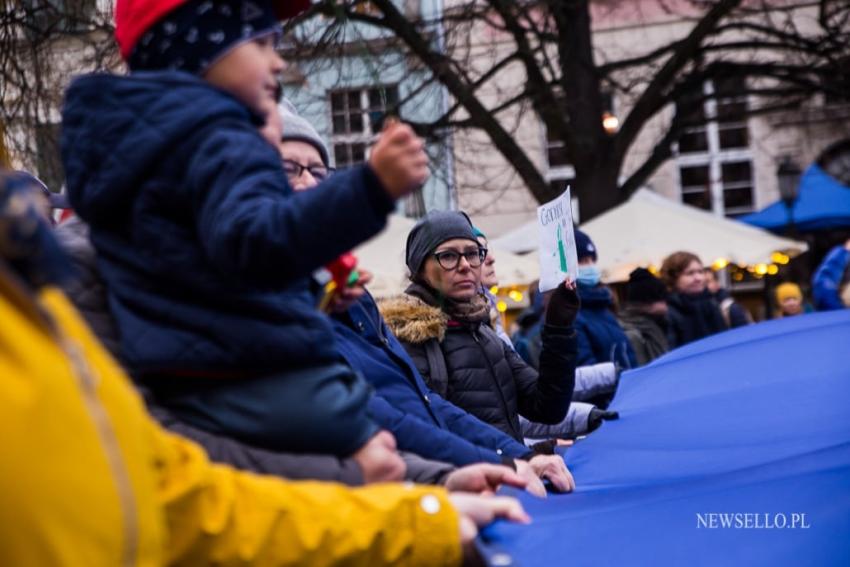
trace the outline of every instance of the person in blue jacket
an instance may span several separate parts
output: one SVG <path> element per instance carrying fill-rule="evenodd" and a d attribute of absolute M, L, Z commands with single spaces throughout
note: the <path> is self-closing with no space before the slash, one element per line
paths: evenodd
<path fill-rule="evenodd" d="M 526 463 L 536 475 L 550 479 L 555 487 L 568 490 L 572 481 L 559 456 L 538 453 L 444 399 L 429 389 L 407 352 L 385 323 L 372 297 L 367 293 L 347 310 L 334 316 L 334 327 L 338 348 L 352 367 L 363 373 L 376 390 L 369 403 L 369 413 L 381 427 L 394 434 L 399 450 L 411 452 L 428 459 L 447 462 L 459 466 L 480 462 L 503 463 L 523 471 Z"/>
<path fill-rule="evenodd" d="M 613 295 L 609 288 L 601 284 L 601 272 L 596 264 L 598 257 L 596 247 L 588 235 L 576 228 L 575 235 L 578 263 L 577 287 L 581 305 L 575 324 L 578 341 L 578 365 L 582 366 L 605 362 L 612 362 L 624 368 L 633 368 L 637 366 L 636 357 L 626 335 L 612 311 L 613 305 Z"/>
<path fill-rule="evenodd" d="M 842 246 L 837 246 L 830 250 L 814 274 L 812 281 L 812 293 L 816 310 L 821 311 L 844 309 L 850 305 L 850 239 Z"/>
<path fill-rule="evenodd" d="M 368 162 L 343 172 L 309 192 L 294 193 L 286 178 L 276 146 L 261 135 L 258 128 L 277 113 L 278 75 L 285 65 L 275 49 L 279 26 L 271 0 L 220 0 L 212 10 L 201 0 L 163 1 L 125 3 L 116 10 L 116 38 L 130 69 L 129 75 L 93 74 L 76 79 L 67 91 L 63 113 L 62 152 L 69 196 L 76 213 L 87 222 L 120 336 L 122 360 L 134 378 L 147 386 L 170 410 L 192 425 L 267 449 L 349 456 L 379 433 L 366 411 L 370 388 L 336 352 L 330 320 L 316 309 L 310 273 L 382 230 L 397 201 L 427 179 L 427 159 L 422 143 L 407 125 L 391 122 L 376 141 Z"/>

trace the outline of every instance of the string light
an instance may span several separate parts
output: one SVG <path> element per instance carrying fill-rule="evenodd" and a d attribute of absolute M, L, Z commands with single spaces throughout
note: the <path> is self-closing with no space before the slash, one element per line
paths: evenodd
<path fill-rule="evenodd" d="M 784 265 L 788 264 L 790 260 L 789 256 L 781 252 L 774 252 L 771 256 L 771 261 L 777 264 Z"/>
<path fill-rule="evenodd" d="M 712 266 L 715 271 L 717 271 L 721 270 L 725 268 L 729 265 L 729 261 L 727 259 L 723 258 L 718 258 L 713 262 Z"/>
<path fill-rule="evenodd" d="M 508 307 L 506 302 L 500 300 L 500 301 L 497 302 L 496 307 L 499 312 L 502 313 L 506 312 Z"/>
<path fill-rule="evenodd" d="M 523 298 L 523 294 L 517 290 L 511 290 L 508 295 L 509 298 L 515 302 L 520 302 Z"/>

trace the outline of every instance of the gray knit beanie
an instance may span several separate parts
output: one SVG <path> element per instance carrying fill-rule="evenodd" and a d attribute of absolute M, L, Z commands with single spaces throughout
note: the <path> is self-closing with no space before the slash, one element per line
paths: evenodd
<path fill-rule="evenodd" d="M 464 212 L 456 211 L 431 211 L 418 221 L 408 235 L 406 247 L 406 263 L 411 275 L 416 276 L 429 255 L 442 243 L 455 238 L 467 239 L 478 244 L 470 219 Z"/>
<path fill-rule="evenodd" d="M 309 144 L 315 147 L 318 151 L 321 157 L 323 163 L 327 168 L 330 163 L 328 148 L 325 143 L 316 130 L 309 122 L 299 115 L 294 107 L 288 100 L 284 100 L 279 106 L 280 117 L 283 123 L 283 131 L 281 141 L 301 141 Z"/>

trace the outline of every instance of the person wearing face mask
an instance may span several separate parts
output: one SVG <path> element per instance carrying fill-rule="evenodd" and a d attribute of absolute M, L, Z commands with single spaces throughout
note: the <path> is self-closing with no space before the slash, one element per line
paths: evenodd
<path fill-rule="evenodd" d="M 588 365 L 606 362 L 612 362 L 624 368 L 632 368 L 637 366 L 637 359 L 627 337 L 612 311 L 613 303 L 613 295 L 609 288 L 601 284 L 601 272 L 597 265 L 597 250 L 589 236 L 576 228 L 575 234 L 578 262 L 577 289 L 582 304 L 575 324 L 578 341 L 578 365 Z"/>
<path fill-rule="evenodd" d="M 629 280 L 626 288 L 627 300 L 623 310 L 617 316 L 634 350 L 638 365 L 645 365 L 670 350 L 667 335 L 669 324 L 667 317 L 666 286 L 648 270 L 644 268 L 638 268 L 630 273 Z"/>
<path fill-rule="evenodd" d="M 727 329 L 721 310 L 707 289 L 705 275 L 700 258 L 690 252 L 680 251 L 672 254 L 663 261 L 661 269 L 662 278 L 671 292 L 668 298 L 668 310 L 670 322 L 670 339 L 672 348 L 680 346 Z"/>

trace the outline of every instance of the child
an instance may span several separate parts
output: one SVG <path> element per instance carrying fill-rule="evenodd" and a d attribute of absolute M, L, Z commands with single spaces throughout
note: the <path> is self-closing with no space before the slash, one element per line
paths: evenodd
<path fill-rule="evenodd" d="M 68 90 L 63 115 L 63 155 L 69 196 L 76 211 L 88 224 L 121 338 L 122 359 L 134 377 L 148 385 L 159 399 L 191 424 L 271 449 L 351 455 L 378 432 L 365 413 L 369 386 L 338 357 L 329 321 L 315 309 L 309 274 L 382 229 L 397 199 L 421 185 L 428 175 L 423 145 L 407 125 L 391 124 L 373 147 L 368 163 L 340 174 L 310 192 L 292 193 L 276 150 L 258 131 L 278 92 L 277 75 L 284 65 L 274 48 L 278 27 L 272 4 L 264 0 L 119 0 L 116 6 L 116 38 L 132 72 L 127 76 L 96 74 L 77 79 Z M 296 3 L 278 3 L 292 15 Z"/>
<path fill-rule="evenodd" d="M 812 307 L 805 303 L 803 294 L 801 288 L 795 283 L 789 282 L 785 282 L 776 286 L 775 293 L 777 313 L 777 318 L 780 318 L 799 315 L 812 311 Z"/>

